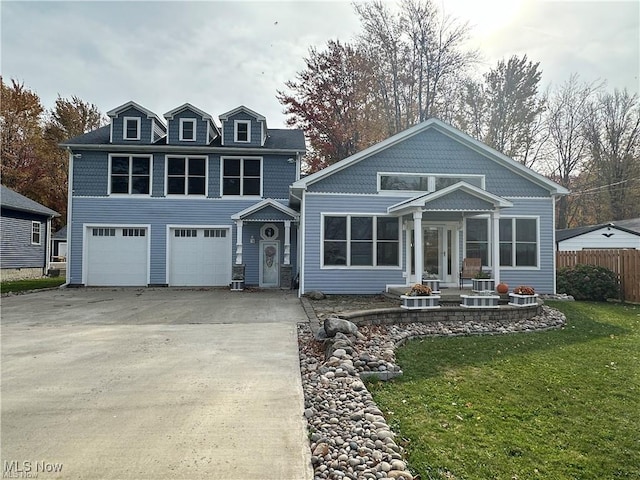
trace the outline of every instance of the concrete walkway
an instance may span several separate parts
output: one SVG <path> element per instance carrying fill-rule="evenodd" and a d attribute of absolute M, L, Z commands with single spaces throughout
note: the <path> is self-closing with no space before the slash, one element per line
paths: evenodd
<path fill-rule="evenodd" d="M 312 477 L 305 424 L 303 420 L 303 399 L 298 360 L 296 323 L 307 319 L 295 295 L 283 291 L 233 293 L 223 290 L 136 289 L 69 289 L 2 298 L 2 399 L 1 462 L 5 474 L 8 462 L 14 472 L 30 470 L 41 478 L 163 479 L 168 478 L 281 479 L 301 480 Z M 55 464 L 62 464 L 62 472 L 36 472 L 38 468 L 52 470 Z"/>

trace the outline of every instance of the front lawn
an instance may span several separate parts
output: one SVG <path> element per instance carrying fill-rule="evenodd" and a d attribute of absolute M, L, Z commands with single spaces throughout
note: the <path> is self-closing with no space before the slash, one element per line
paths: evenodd
<path fill-rule="evenodd" d="M 567 326 L 561 330 L 535 333 L 477 337 L 431 338 L 410 342 L 395 353 L 405 375 L 396 381 L 371 383 L 369 389 L 408 453 L 409 466 L 423 479 L 507 479 L 640 479 L 640 307 L 617 304 L 548 302 L 567 314 Z"/>
<path fill-rule="evenodd" d="M 65 277 L 46 277 L 42 278 L 21 280 L 2 282 L 0 284 L 0 289 L 1 293 L 16 292 L 20 292 L 38 289 L 56 287 L 62 285 L 65 281 Z"/>

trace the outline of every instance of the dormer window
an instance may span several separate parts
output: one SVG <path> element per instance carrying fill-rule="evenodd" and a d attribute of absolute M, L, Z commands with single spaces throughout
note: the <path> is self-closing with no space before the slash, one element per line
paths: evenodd
<path fill-rule="evenodd" d="M 180 119 L 180 128 L 179 141 L 196 141 L 196 119 Z"/>
<path fill-rule="evenodd" d="M 251 125 L 250 121 L 236 120 L 235 122 L 234 137 L 234 141 L 240 143 L 244 142 L 247 143 L 250 141 L 251 131 Z"/>
<path fill-rule="evenodd" d="M 124 123 L 123 130 L 124 128 L 124 140 L 140 140 L 140 118 L 136 117 L 124 117 L 123 121 Z"/>

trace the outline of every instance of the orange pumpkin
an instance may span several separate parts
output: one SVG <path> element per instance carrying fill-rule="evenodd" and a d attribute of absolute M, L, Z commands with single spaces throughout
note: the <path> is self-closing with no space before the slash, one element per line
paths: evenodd
<path fill-rule="evenodd" d="M 504 283 L 499 283 L 496 288 L 497 292 L 500 294 L 506 294 L 508 291 L 508 285 Z"/>

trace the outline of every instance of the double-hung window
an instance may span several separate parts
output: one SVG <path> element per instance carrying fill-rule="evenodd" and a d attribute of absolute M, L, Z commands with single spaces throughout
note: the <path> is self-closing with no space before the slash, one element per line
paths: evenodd
<path fill-rule="evenodd" d="M 525 267 L 538 267 L 538 223 L 536 218 L 504 218 L 499 220 L 500 252 L 500 266 Z"/>
<path fill-rule="evenodd" d="M 206 157 L 167 156 L 167 194 L 172 195 L 199 195 L 204 196 L 206 193 Z"/>
<path fill-rule="evenodd" d="M 150 192 L 151 160 L 151 156 L 131 155 L 112 155 L 110 158 L 110 179 L 109 192 L 112 194 L 131 194 L 148 195 Z"/>
<path fill-rule="evenodd" d="M 179 141 L 196 141 L 196 119 L 186 119 L 182 118 L 184 119 L 180 119 L 180 124 Z"/>
<path fill-rule="evenodd" d="M 234 141 L 242 143 L 250 142 L 251 134 L 251 125 L 250 121 L 236 120 L 234 123 Z"/>
<path fill-rule="evenodd" d="M 37 221 L 32 221 L 31 240 L 31 244 L 36 245 L 40 245 L 41 243 L 41 222 Z"/>
<path fill-rule="evenodd" d="M 261 158 L 222 158 L 222 195 L 227 196 L 260 196 L 262 193 L 262 183 L 261 179 L 262 163 Z"/>
<path fill-rule="evenodd" d="M 488 256 L 488 219 L 484 218 L 476 219 L 470 218 L 466 220 L 466 257 L 471 258 L 482 258 L 482 265 L 489 265 Z"/>
<path fill-rule="evenodd" d="M 350 266 L 354 267 L 367 266 L 399 266 L 399 222 L 397 218 L 354 215 L 328 215 L 323 217 L 323 266 Z"/>
<path fill-rule="evenodd" d="M 125 140 L 140 140 L 140 118 L 136 117 L 123 117 L 123 136 Z"/>

